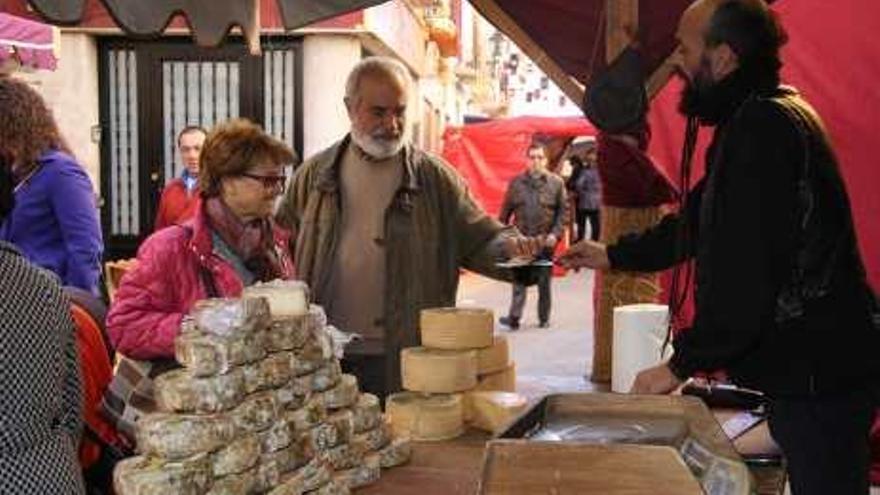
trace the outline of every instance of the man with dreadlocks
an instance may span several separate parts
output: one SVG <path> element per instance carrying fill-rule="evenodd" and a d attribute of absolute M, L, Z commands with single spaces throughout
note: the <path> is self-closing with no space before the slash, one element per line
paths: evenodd
<path fill-rule="evenodd" d="M 668 393 L 697 371 L 725 370 L 736 383 L 764 391 L 770 399 L 769 420 L 770 432 L 787 457 L 793 494 L 868 494 L 868 435 L 876 401 L 880 340 L 870 314 L 877 310 L 858 251 L 849 202 L 829 139 L 817 114 L 793 89 L 780 86 L 780 49 L 787 37 L 774 13 L 760 0 L 698 0 L 683 14 L 677 35 L 680 43 L 677 66 L 686 84 L 679 109 L 689 118 L 686 155 L 691 154 L 698 125 L 714 127 L 714 137 L 707 154 L 706 175 L 693 189 L 679 214 L 666 217 L 657 227 L 607 246 L 585 240 L 560 258 L 567 266 L 655 271 L 695 258 L 696 312 L 693 327 L 675 336 L 675 356 L 668 362 L 640 372 L 633 386 L 633 393 Z"/>

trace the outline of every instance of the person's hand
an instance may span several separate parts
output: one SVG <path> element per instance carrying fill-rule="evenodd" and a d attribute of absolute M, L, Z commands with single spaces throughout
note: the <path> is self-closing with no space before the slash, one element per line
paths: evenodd
<path fill-rule="evenodd" d="M 605 245 L 591 240 L 582 240 L 571 247 L 564 253 L 557 260 L 563 267 L 576 270 L 581 268 L 604 269 L 610 268 L 610 264 Z"/>
<path fill-rule="evenodd" d="M 666 363 L 664 363 L 653 367 L 645 369 L 638 373 L 630 391 L 631 394 L 667 394 L 675 390 L 682 382 L 679 378 L 674 375 Z"/>
<path fill-rule="evenodd" d="M 544 246 L 551 249 L 555 248 L 556 245 L 558 241 L 557 237 L 553 234 L 552 233 L 547 235 L 544 239 Z"/>
<path fill-rule="evenodd" d="M 520 235 L 515 235 L 507 238 L 505 242 L 505 248 L 506 254 L 509 259 L 518 258 L 527 258 L 531 259 L 537 257 L 541 252 L 544 247 L 544 240 L 540 237 L 527 237 Z"/>

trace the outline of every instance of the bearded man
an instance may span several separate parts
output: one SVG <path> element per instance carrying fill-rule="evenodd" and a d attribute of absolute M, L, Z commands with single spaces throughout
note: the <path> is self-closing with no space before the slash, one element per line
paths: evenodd
<path fill-rule="evenodd" d="M 848 197 L 827 135 L 817 113 L 791 88 L 780 86 L 780 49 L 787 37 L 775 14 L 760 0 L 699 0 L 684 13 L 678 28 L 678 68 L 687 85 L 679 108 L 689 119 L 685 150 L 691 150 L 699 124 L 715 128 L 706 159 L 706 174 L 690 193 L 683 210 L 666 218 L 656 227 L 608 246 L 586 240 L 561 257 L 568 266 L 654 272 L 690 259 L 696 260 L 695 317 L 692 328 L 683 330 L 674 340 L 675 356 L 667 362 L 638 374 L 633 393 L 666 394 L 696 372 L 725 370 L 734 382 L 766 393 L 769 399 L 769 430 L 787 458 L 792 494 L 868 494 L 868 432 L 874 413 L 880 361 L 875 356 L 880 340 L 871 316 L 876 309 L 857 246 Z"/>
<path fill-rule="evenodd" d="M 314 300 L 325 307 L 330 323 L 347 332 L 359 333 L 363 338 L 346 347 L 343 369 L 358 376 L 362 389 L 382 397 L 400 390 L 400 349 L 420 344 L 419 313 L 424 308 L 454 306 L 461 267 L 508 281 L 509 273 L 496 269 L 496 262 L 511 256 L 534 255 L 542 248 L 543 239 L 523 237 L 515 230 L 488 216 L 474 201 L 461 177 L 439 158 L 423 152 L 409 142 L 406 120 L 411 82 L 407 69 L 393 58 L 368 57 L 358 63 L 347 78 L 345 103 L 351 124 L 349 135 L 307 161 L 295 174 L 278 210 L 278 222 L 294 231 L 293 247 L 298 276 L 310 284 Z"/>

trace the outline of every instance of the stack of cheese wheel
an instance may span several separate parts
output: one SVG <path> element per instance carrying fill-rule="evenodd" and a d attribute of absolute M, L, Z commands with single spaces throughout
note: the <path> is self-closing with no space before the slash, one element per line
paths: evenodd
<path fill-rule="evenodd" d="M 137 436 L 139 455 L 119 463 L 114 472 L 114 489 L 120 495 L 155 493 L 195 494 L 306 493 L 339 494 L 378 480 L 382 468 L 401 464 L 409 459 L 409 441 L 393 441 L 376 397 L 360 393 L 355 376 L 343 374 L 335 355 L 322 308 L 308 304 L 308 290 L 304 283 L 276 281 L 246 289 L 241 299 L 212 299 L 198 303 L 182 325 L 175 343 L 175 355 L 180 367 L 155 378 L 155 393 L 158 410 L 139 418 Z"/>
<path fill-rule="evenodd" d="M 513 392 L 515 388 L 515 371 L 511 362 L 506 337 L 494 335 L 494 315 L 490 310 L 475 308 L 437 308 L 422 310 L 420 317 L 422 347 L 408 348 L 401 351 L 402 387 L 408 391 L 390 396 L 386 402 L 386 412 L 391 420 L 395 435 L 410 436 L 413 440 L 434 441 L 455 438 L 463 432 L 466 423 L 488 430 L 497 429 L 497 424 L 521 412 L 525 399 L 519 400 L 514 397 L 506 397 L 502 400 L 498 394 L 482 394 L 477 401 L 471 401 L 468 395 L 474 392 L 504 391 Z M 470 422 L 475 412 L 480 419 L 475 422 Z"/>

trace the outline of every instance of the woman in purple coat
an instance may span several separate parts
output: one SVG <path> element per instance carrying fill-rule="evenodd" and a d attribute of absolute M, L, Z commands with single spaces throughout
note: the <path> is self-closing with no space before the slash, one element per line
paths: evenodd
<path fill-rule="evenodd" d="M 15 245 L 33 263 L 54 272 L 60 278 L 63 285 L 75 286 L 97 294 L 100 275 L 103 244 L 93 188 L 89 178 L 68 150 L 51 112 L 40 95 L 25 82 L 9 77 L 0 77 L 0 154 L 12 165 L 15 184 L 15 205 L 13 211 L 0 226 L 0 239 Z"/>

